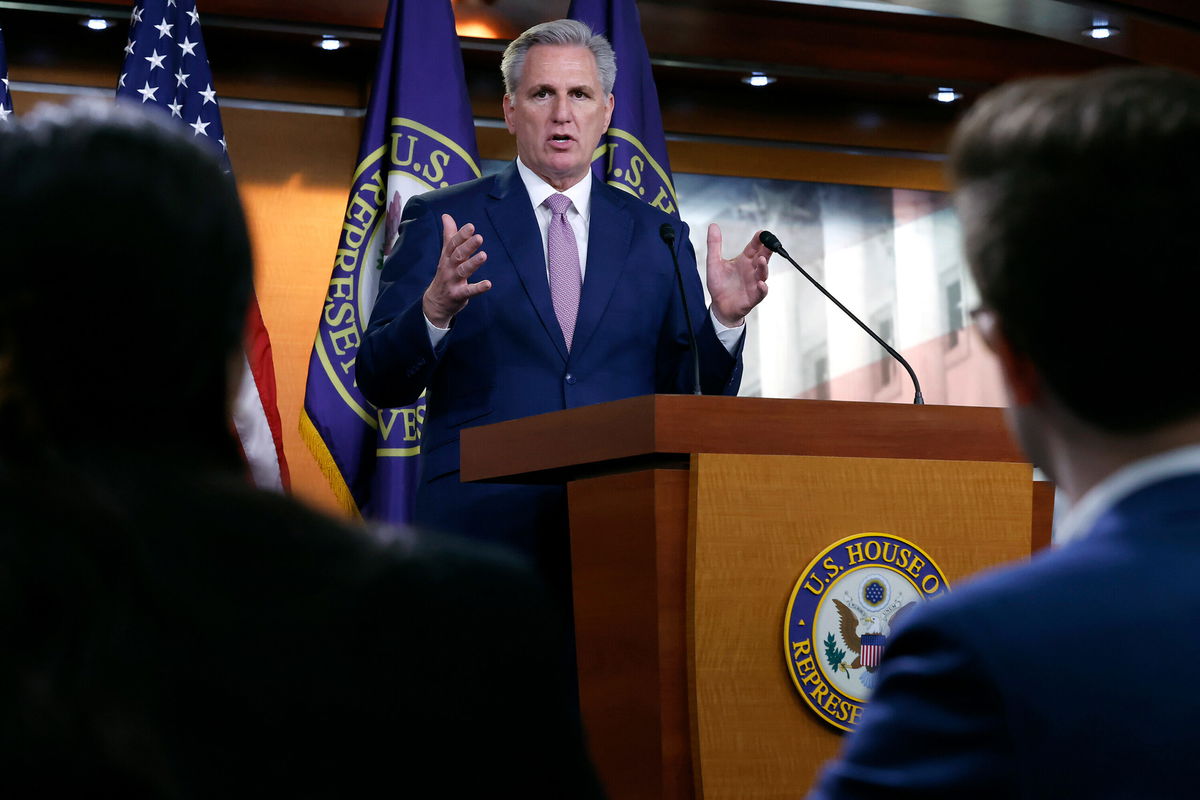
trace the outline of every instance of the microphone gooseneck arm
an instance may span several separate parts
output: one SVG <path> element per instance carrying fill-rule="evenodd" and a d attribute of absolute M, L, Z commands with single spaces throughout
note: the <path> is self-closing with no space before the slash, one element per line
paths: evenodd
<path fill-rule="evenodd" d="M 676 233 L 671 223 L 663 223 L 660 227 L 660 237 L 670 252 L 674 267 L 675 275 L 686 323 L 692 357 L 693 375 L 693 394 L 698 395 L 702 394 L 701 387 L 700 361 L 697 341 L 688 305 L 681 271 L 675 246 Z"/>
<path fill-rule="evenodd" d="M 765 230 L 760 233 L 759 239 L 762 244 L 788 261 L 824 295 L 856 323 L 905 368 L 913 383 L 915 391 L 913 404 L 923 405 L 924 401 L 919 382 L 915 373 L 910 364 L 891 346 L 880 337 L 869 327 L 828 291 L 790 256 L 775 235 Z"/>

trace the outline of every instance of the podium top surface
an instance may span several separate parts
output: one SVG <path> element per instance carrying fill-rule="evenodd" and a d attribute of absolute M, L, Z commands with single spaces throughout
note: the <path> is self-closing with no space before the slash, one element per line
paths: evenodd
<path fill-rule="evenodd" d="M 760 454 L 1019 462 L 1026 460 L 1007 432 L 1001 408 L 687 395 L 647 395 L 466 429 L 461 432 L 461 481 L 560 482 L 583 476 L 634 468 L 686 466 L 692 453 Z"/>

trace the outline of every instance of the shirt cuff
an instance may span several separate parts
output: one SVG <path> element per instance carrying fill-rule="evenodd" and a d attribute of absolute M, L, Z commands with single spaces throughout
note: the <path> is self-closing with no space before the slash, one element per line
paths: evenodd
<path fill-rule="evenodd" d="M 715 313 L 710 306 L 710 315 L 713 326 L 718 339 L 730 355 L 734 354 L 746 330 L 746 325 L 744 321 L 742 325 L 732 328 L 726 326 L 719 321 Z"/>
<path fill-rule="evenodd" d="M 450 331 L 450 327 L 444 328 L 440 328 L 435 325 L 423 314 L 432 349 L 436 350 L 440 343 Z"/>

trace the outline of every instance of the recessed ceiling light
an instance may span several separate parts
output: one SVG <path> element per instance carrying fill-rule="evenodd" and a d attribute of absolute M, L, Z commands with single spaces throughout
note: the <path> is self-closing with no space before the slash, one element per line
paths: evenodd
<path fill-rule="evenodd" d="M 755 87 L 762 87 L 774 83 L 777 79 L 762 72 L 757 71 L 741 78 L 742 82 Z"/>
<path fill-rule="evenodd" d="M 936 91 L 929 94 L 929 98 L 942 103 L 949 103 L 954 102 L 962 98 L 962 94 L 957 92 L 952 87 L 939 87 Z"/>
<path fill-rule="evenodd" d="M 81 20 L 81 24 L 91 30 L 98 31 L 106 30 L 114 25 L 112 22 L 106 19 L 98 17 L 93 17 Z"/>
<path fill-rule="evenodd" d="M 314 46 L 324 50 L 331 51 L 339 50 L 349 46 L 349 43 L 332 35 L 323 35 L 320 39 L 314 42 Z"/>
<path fill-rule="evenodd" d="M 1110 25 L 1104 24 L 1102 25 L 1095 25 L 1085 29 L 1081 32 L 1083 36 L 1099 40 L 1109 38 L 1120 34 L 1120 29 Z"/>

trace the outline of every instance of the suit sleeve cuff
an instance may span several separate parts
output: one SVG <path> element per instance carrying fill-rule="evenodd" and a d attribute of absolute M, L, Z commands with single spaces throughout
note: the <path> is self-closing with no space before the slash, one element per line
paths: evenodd
<path fill-rule="evenodd" d="M 451 328 L 440 328 L 433 324 L 428 318 L 423 316 L 424 318 L 432 349 L 436 350 L 438 346 L 449 332 Z"/>
<path fill-rule="evenodd" d="M 715 313 L 710 306 L 710 315 L 714 331 L 718 339 L 727 352 L 731 355 L 735 354 L 741 340 L 745 333 L 746 327 L 745 321 L 741 326 L 731 328 L 727 327 L 720 322 Z"/>

